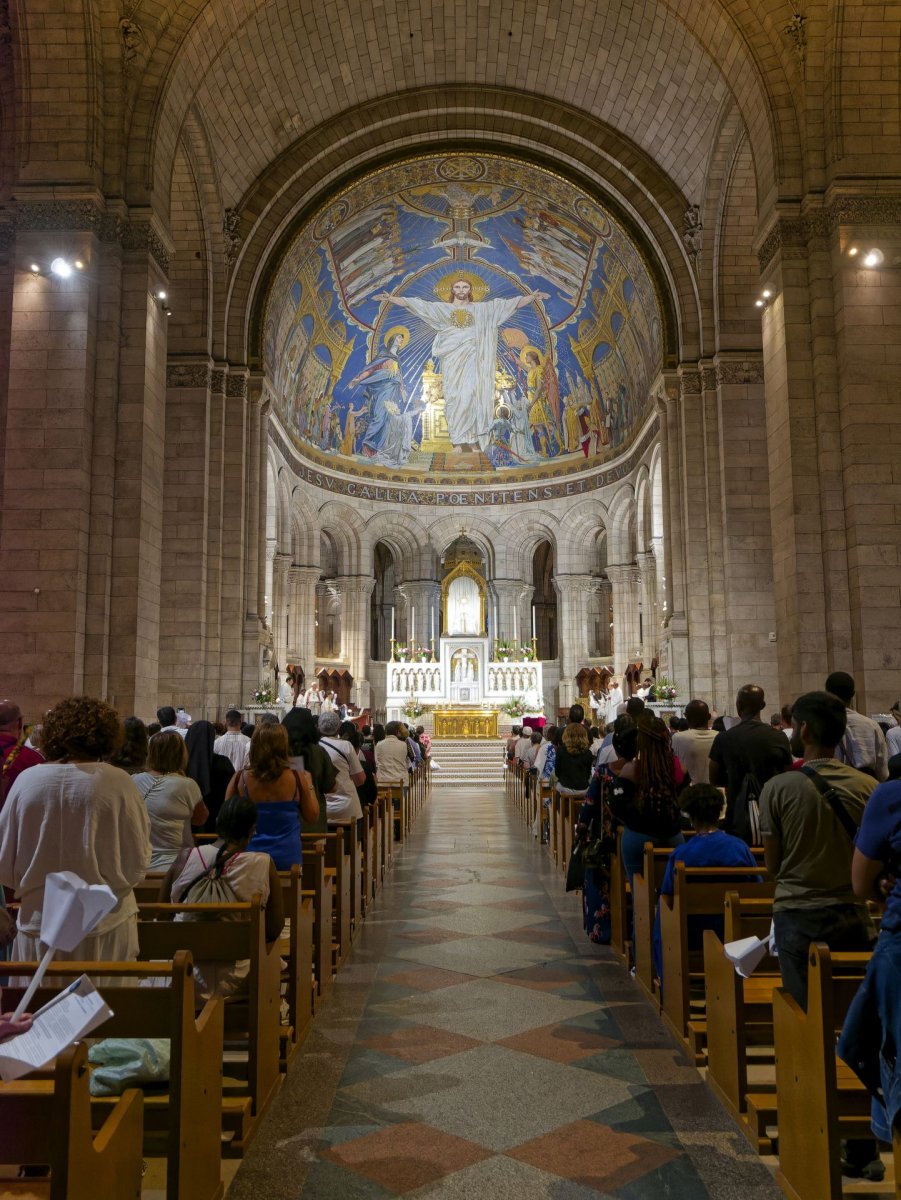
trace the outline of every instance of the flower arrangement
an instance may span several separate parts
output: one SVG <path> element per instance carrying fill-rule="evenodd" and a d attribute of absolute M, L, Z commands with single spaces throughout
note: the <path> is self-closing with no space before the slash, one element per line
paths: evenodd
<path fill-rule="evenodd" d="M 535 652 L 532 645 L 528 643 L 525 643 L 520 646 L 519 659 L 521 661 L 530 662 L 535 660 Z"/>
<path fill-rule="evenodd" d="M 514 648 L 512 642 L 501 638 L 495 638 L 494 651 L 496 659 L 505 660 L 512 656 Z"/>
<path fill-rule="evenodd" d="M 416 652 L 416 660 L 424 663 L 432 661 L 432 655 L 430 649 L 423 647 L 419 647 Z"/>
<path fill-rule="evenodd" d="M 678 688 L 674 681 L 670 680 L 665 676 L 660 676 L 656 681 L 654 685 L 654 693 L 659 701 L 671 701 L 675 700 L 678 694 Z"/>
<path fill-rule="evenodd" d="M 400 644 L 396 641 L 392 640 L 392 656 L 394 660 L 402 662 L 408 661 L 410 657 L 410 649 L 405 645 Z"/>
<path fill-rule="evenodd" d="M 409 720 L 414 720 L 418 718 L 428 711 L 428 706 L 422 704 L 412 692 L 402 708 L 403 715 Z"/>
<path fill-rule="evenodd" d="M 514 717 L 519 717 L 530 711 L 529 707 L 524 696 L 514 696 L 502 705 L 502 711 L 508 715 Z"/>
<path fill-rule="evenodd" d="M 252 693 L 252 703 L 257 706 L 270 706 L 274 701 L 275 697 L 271 686 L 267 683 L 261 683 L 259 687 Z"/>

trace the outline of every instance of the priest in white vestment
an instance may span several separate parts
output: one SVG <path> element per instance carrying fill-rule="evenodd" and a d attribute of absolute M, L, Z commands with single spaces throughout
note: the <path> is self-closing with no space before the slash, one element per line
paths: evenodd
<path fill-rule="evenodd" d="M 622 690 L 616 680 L 611 680 L 609 689 L 607 696 L 606 721 L 608 725 L 612 724 L 615 720 L 619 706 L 622 705 L 624 698 Z"/>
<path fill-rule="evenodd" d="M 518 310 L 537 300 L 548 299 L 548 294 L 536 291 L 523 296 L 473 302 L 471 281 L 460 276 L 452 282 L 450 302 L 437 302 L 382 293 L 375 298 L 388 301 L 408 310 L 436 332 L 431 354 L 440 360 L 442 383 L 449 437 L 457 450 L 485 450 L 489 444 L 495 404 L 495 378 L 499 329 Z"/>

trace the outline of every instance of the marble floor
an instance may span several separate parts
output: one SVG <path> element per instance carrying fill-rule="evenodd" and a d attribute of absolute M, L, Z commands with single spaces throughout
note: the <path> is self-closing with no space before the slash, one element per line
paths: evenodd
<path fill-rule="evenodd" d="M 287 1197 L 308 1200 L 376 1200 L 398 1196 L 435 1200 L 627 1198 L 631 1200 L 774 1200 L 781 1195 L 771 1176 L 673 1042 L 610 950 L 590 945 L 582 934 L 577 899 L 563 894 L 562 879 L 506 806 L 502 792 L 462 793 L 437 790 L 418 823 L 263 1127 L 229 1189 L 229 1200 Z"/>

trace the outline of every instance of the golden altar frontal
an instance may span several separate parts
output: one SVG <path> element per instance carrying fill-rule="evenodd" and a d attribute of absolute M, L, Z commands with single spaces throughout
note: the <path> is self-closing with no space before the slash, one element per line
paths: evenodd
<path fill-rule="evenodd" d="M 494 711 L 487 711 L 479 709 L 454 708 L 456 709 L 435 710 L 433 714 L 433 736 L 437 738 L 475 739 L 482 740 L 498 738 L 498 713 Z"/>

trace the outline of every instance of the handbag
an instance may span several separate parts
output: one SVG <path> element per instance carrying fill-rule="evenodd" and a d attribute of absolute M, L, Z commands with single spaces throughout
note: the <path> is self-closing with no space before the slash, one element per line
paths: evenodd
<path fill-rule="evenodd" d="M 567 869 L 566 882 L 566 892 L 582 890 L 585 883 L 584 843 L 578 841 L 574 846 Z"/>

